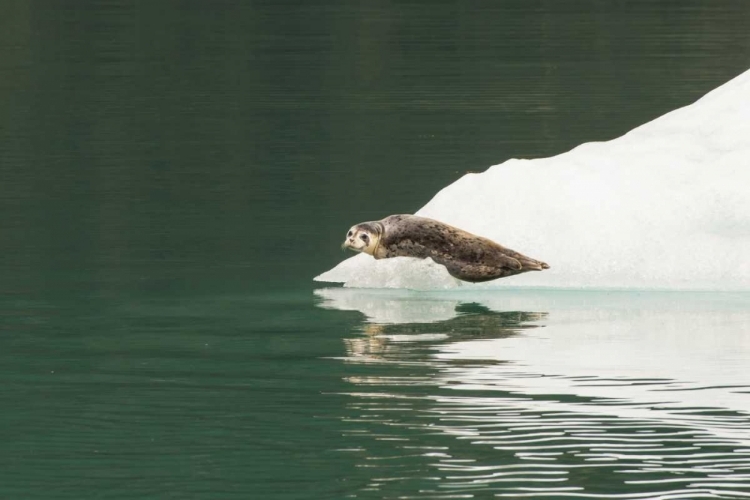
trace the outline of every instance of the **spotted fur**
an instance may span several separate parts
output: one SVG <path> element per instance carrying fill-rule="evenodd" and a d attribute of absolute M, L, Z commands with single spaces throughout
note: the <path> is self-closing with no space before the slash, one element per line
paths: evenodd
<path fill-rule="evenodd" d="M 350 249 L 367 253 L 378 259 L 401 256 L 419 258 L 429 257 L 437 263 L 444 265 L 450 274 L 460 280 L 471 282 L 483 282 L 531 271 L 539 271 L 550 268 L 546 263 L 530 258 L 487 239 L 432 219 L 405 214 L 388 216 L 380 221 L 361 223 L 351 227 L 343 246 Z"/>

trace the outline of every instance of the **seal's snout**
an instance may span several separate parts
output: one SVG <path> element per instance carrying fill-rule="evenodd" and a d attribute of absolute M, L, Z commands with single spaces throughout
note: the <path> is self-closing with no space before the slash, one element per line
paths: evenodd
<path fill-rule="evenodd" d="M 342 244 L 341 247 L 342 250 L 351 249 L 356 250 L 355 241 L 356 240 L 352 237 L 347 237 Z"/>

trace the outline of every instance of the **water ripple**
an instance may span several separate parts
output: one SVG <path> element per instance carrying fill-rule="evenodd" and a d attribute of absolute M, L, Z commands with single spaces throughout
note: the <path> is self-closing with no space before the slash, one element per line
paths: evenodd
<path fill-rule="evenodd" d="M 553 337 L 555 324 L 553 313 L 514 313 L 513 321 L 499 313 L 478 310 L 473 321 L 471 313 L 435 325 L 364 325 L 362 336 L 348 339 L 346 362 L 369 368 L 346 380 L 357 388 L 345 394 L 349 400 L 345 434 L 362 452 L 354 455 L 362 466 L 376 471 L 370 484 L 355 496 L 385 498 L 590 498 L 634 500 L 673 499 L 737 499 L 750 497 L 750 402 L 745 392 L 750 381 L 738 371 L 715 369 L 710 380 L 696 381 L 662 376 L 666 371 L 641 369 L 600 375 L 585 373 L 588 360 L 577 358 L 580 373 L 550 372 L 536 366 L 533 358 L 520 358 L 516 346 Z M 742 346 L 746 329 L 736 333 L 714 330 L 714 343 L 729 342 Z M 735 357 L 750 360 L 749 351 L 735 348 Z M 697 359 L 688 343 L 681 354 Z M 571 337 L 556 342 L 580 342 L 581 338 Z M 677 312 L 671 319 L 674 326 L 679 320 Z M 711 405 L 710 394 L 720 396 Z"/>

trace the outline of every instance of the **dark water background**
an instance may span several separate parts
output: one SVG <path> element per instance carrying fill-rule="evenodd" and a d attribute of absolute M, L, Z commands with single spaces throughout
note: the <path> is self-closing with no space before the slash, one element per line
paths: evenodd
<path fill-rule="evenodd" d="M 455 335 L 454 341 L 517 335 L 532 322 L 555 322 L 553 309 L 497 312 L 460 300 L 448 327 L 422 326 L 430 317 L 382 328 L 362 314 L 315 297 L 311 278 L 340 261 L 339 240 L 351 223 L 419 209 L 440 189 L 469 171 L 480 171 L 507 159 L 551 156 L 585 142 L 611 139 L 663 113 L 689 103 L 750 67 L 750 3 L 705 1 L 653 2 L 544 1 L 454 2 L 4 2 L 0 12 L 0 498 L 318 498 L 470 495 L 474 486 L 440 489 L 448 474 L 432 465 L 423 450 L 462 444 L 458 454 L 481 465 L 514 466 L 519 458 L 439 433 L 427 439 L 413 422 L 442 395 L 433 353 L 445 339 L 413 349 L 397 349 L 362 363 L 363 341 L 385 335 Z M 598 494 L 652 494 L 669 484 L 629 486 L 596 468 L 584 468 L 565 484 Z M 363 419 L 362 402 L 349 395 L 360 381 L 386 381 L 394 401 L 377 412 L 395 412 L 393 419 Z M 729 460 L 734 491 L 750 493 L 745 444 L 714 442 L 715 463 Z M 396 460 L 392 475 L 364 464 Z M 391 444 L 399 439 L 416 441 L 413 455 Z M 495 482 L 478 496 L 504 492 Z M 479 417 L 469 407 L 463 417 L 476 422 Z M 643 422 L 624 422 L 635 433 Z M 533 488 L 533 477 L 514 485 Z M 734 360 L 746 361 L 744 346 Z"/>

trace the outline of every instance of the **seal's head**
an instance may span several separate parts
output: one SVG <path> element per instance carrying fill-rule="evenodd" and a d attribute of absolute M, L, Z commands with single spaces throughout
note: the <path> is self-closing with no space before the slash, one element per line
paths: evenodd
<path fill-rule="evenodd" d="M 342 245 L 342 249 L 350 249 L 354 251 L 368 253 L 366 254 L 374 255 L 379 245 L 383 230 L 381 223 L 365 222 L 356 225 L 350 228 Z"/>

